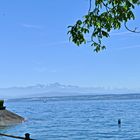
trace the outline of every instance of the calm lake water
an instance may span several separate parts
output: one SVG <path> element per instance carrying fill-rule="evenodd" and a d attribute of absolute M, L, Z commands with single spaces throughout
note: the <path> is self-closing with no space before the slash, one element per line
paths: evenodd
<path fill-rule="evenodd" d="M 1 133 L 6 133 L 14 135 L 23 136 L 26 132 L 30 133 L 32 138 L 39 140 L 140 140 L 140 100 L 100 100 L 96 100 L 92 99 L 92 96 L 86 96 L 83 98 L 66 97 L 48 98 L 34 98 L 26 99 L 10 100 L 5 102 L 7 109 L 19 114 L 27 119 L 26 122 L 21 124 L 0 130 Z M 119 128 L 117 122 L 119 118 L 122 120 L 121 128 Z M 12 138 L 0 137 L 0 139 L 5 140 L 12 140 Z"/>

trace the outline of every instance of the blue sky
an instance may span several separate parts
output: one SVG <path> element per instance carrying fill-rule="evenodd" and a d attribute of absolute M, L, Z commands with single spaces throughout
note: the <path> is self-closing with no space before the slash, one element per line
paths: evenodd
<path fill-rule="evenodd" d="M 80 47 L 76 47 L 73 43 L 69 42 L 67 31 L 68 31 L 67 26 L 74 24 L 76 20 L 82 17 L 87 12 L 89 3 L 88 0 L 58 0 L 54 1 L 40 0 L 1 0 L 0 3 L 0 87 L 23 86 L 33 85 L 38 83 L 45 84 L 56 82 L 68 85 L 68 84 L 73 85 L 84 86 L 122 88 L 131 88 L 135 89 L 140 87 L 140 62 L 139 64 L 140 56 L 140 43 L 139 45 L 140 34 L 134 34 L 127 31 L 123 28 L 119 31 L 113 31 L 110 38 L 103 40 L 107 46 L 107 49 L 99 53 L 94 53 L 93 48 L 88 45 L 84 45 Z M 140 26 L 140 16 L 138 15 L 139 7 L 135 11 L 137 19 L 129 24 L 130 27 Z"/>

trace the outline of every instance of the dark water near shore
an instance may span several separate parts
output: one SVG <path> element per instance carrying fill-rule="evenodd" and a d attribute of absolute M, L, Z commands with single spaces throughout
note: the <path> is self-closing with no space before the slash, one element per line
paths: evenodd
<path fill-rule="evenodd" d="M 30 133 L 32 138 L 39 140 L 140 140 L 140 100 L 136 98 L 133 99 L 129 98 L 106 98 L 103 96 L 97 99 L 92 96 L 80 96 L 76 97 L 59 97 L 47 98 L 43 97 L 39 98 L 33 98 L 12 100 L 6 101 L 7 110 L 8 109 L 19 114 L 28 120 L 24 123 L 18 125 L 0 130 L 1 133 L 6 133 L 14 135 L 23 136 L 26 132 Z M 117 122 L 120 117 L 122 121 L 121 128 L 119 128 Z M 12 140 L 12 138 L 0 137 L 0 139 L 5 140 Z"/>

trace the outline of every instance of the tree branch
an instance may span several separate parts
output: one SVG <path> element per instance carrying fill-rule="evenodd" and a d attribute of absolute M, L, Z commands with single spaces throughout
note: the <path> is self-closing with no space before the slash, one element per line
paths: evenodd
<path fill-rule="evenodd" d="M 137 31 L 137 27 L 136 26 L 134 30 L 133 30 L 128 27 L 126 22 L 125 21 L 124 25 L 127 30 L 134 33 L 140 33 L 140 31 Z"/>
<path fill-rule="evenodd" d="M 88 14 L 91 10 L 92 4 L 92 0 L 90 0 L 89 3 L 89 7 Z"/>

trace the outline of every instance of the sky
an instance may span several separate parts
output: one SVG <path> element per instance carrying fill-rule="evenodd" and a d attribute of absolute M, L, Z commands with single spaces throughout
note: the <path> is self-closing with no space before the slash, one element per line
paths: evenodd
<path fill-rule="evenodd" d="M 69 25 L 73 25 L 77 20 L 82 18 L 88 11 L 89 4 L 89 0 L 57 0 L 53 1 L 43 0 L 1 0 L 0 3 L 0 88 L 16 86 L 26 86 L 38 84 L 45 84 L 58 82 L 62 84 L 69 85 L 86 86 L 112 88 L 127 88 L 131 89 L 140 88 L 140 39 L 140 34 L 129 33 L 123 26 L 121 30 L 111 32 L 111 37 L 103 41 L 107 47 L 106 50 L 96 53 L 92 50 L 95 49 L 88 44 L 78 47 L 71 42 L 69 42 L 69 37 L 67 34 Z M 140 23 L 139 6 L 135 11 L 136 17 L 135 21 L 128 23 L 129 27 L 140 27 Z"/>

